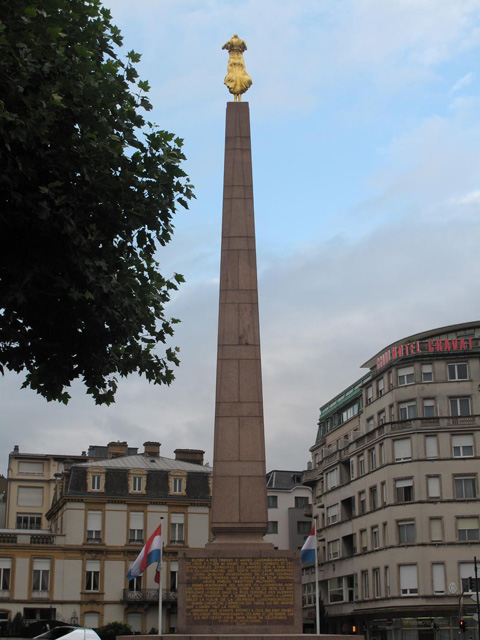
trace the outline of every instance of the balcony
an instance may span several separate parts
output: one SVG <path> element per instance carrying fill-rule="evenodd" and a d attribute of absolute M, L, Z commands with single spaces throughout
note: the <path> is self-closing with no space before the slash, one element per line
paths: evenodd
<path fill-rule="evenodd" d="M 123 590 L 123 603 L 151 603 L 158 602 L 159 598 L 159 590 L 155 588 L 151 589 L 144 589 L 133 591 L 126 589 Z M 176 602 L 178 598 L 177 592 L 164 589 L 162 591 L 162 602 Z"/>
<path fill-rule="evenodd" d="M 31 535 L 30 538 L 30 544 L 43 545 L 53 545 L 55 541 L 55 536 L 53 535 Z"/>
<path fill-rule="evenodd" d="M 49 591 L 47 590 L 34 590 L 36 591 L 32 591 L 32 600 L 39 600 L 48 601 L 49 599 Z"/>

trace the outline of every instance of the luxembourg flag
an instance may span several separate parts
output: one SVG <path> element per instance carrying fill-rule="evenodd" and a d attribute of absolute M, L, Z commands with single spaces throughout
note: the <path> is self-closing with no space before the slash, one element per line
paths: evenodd
<path fill-rule="evenodd" d="M 301 560 L 302 564 L 315 562 L 316 548 L 316 534 L 315 525 L 314 525 L 301 550 Z"/>
<path fill-rule="evenodd" d="M 138 556 L 127 574 L 127 578 L 129 581 L 141 576 L 148 566 L 154 563 L 157 563 L 157 567 L 155 577 L 155 582 L 159 582 L 161 562 L 162 560 L 162 548 L 161 525 L 159 525 L 147 541 L 145 545 Z"/>

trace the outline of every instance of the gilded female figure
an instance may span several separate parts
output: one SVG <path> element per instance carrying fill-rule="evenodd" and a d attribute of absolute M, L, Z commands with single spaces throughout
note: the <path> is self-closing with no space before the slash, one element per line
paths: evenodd
<path fill-rule="evenodd" d="M 224 83 L 234 97 L 234 101 L 241 101 L 241 95 L 247 91 L 252 84 L 252 80 L 246 71 L 243 57 L 243 53 L 247 48 L 245 41 L 241 39 L 235 34 L 231 39 L 224 44 L 222 48 L 229 52 L 229 58 L 227 66 L 227 74 L 225 78 Z"/>

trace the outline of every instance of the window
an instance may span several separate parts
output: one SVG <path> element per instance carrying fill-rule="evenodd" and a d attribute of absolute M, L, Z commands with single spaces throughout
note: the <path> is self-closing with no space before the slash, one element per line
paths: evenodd
<path fill-rule="evenodd" d="M 43 487 L 29 487 L 19 486 L 17 494 L 17 505 L 25 507 L 43 507 Z"/>
<path fill-rule="evenodd" d="M 127 623 L 131 629 L 134 634 L 141 634 L 142 630 L 142 613 L 136 613 L 130 612 L 132 613 L 127 613 Z"/>
<path fill-rule="evenodd" d="M 373 572 L 374 597 L 376 598 L 380 598 L 382 594 L 381 593 L 380 571 L 380 569 L 374 567 Z"/>
<path fill-rule="evenodd" d="M 393 371 L 390 371 L 389 374 L 389 389 L 393 389 Z"/>
<path fill-rule="evenodd" d="M 35 462 L 19 461 L 18 466 L 18 473 L 24 475 L 43 475 L 43 462 Z"/>
<path fill-rule="evenodd" d="M 378 549 L 380 545 L 379 533 L 379 529 L 378 526 L 374 526 L 371 530 L 372 546 L 373 549 Z"/>
<path fill-rule="evenodd" d="M 399 544 L 411 544 L 415 543 L 415 522 L 410 520 L 406 521 L 397 521 L 398 541 Z"/>
<path fill-rule="evenodd" d="M 432 398 L 427 399 L 426 397 L 423 401 L 423 414 L 425 418 L 431 418 L 435 417 L 435 400 Z"/>
<path fill-rule="evenodd" d="M 367 386 L 366 395 L 366 403 L 367 405 L 373 402 L 373 387 L 371 384 L 368 388 Z"/>
<path fill-rule="evenodd" d="M 366 495 L 365 491 L 363 491 L 358 494 L 359 498 L 359 509 L 360 515 L 362 515 L 366 513 Z"/>
<path fill-rule="evenodd" d="M 443 527 L 442 518 L 430 518 L 430 537 L 432 542 L 443 541 Z"/>
<path fill-rule="evenodd" d="M 383 411 L 379 412 L 378 415 L 378 421 L 379 425 L 381 425 L 385 424 L 386 420 L 386 413 L 384 409 Z"/>
<path fill-rule="evenodd" d="M 428 476 L 427 479 L 427 494 L 429 499 L 434 500 L 439 500 L 441 496 L 441 491 L 440 476 Z"/>
<path fill-rule="evenodd" d="M 376 470 L 377 464 L 376 452 L 375 448 L 368 450 L 369 459 L 369 463 L 370 471 Z"/>
<path fill-rule="evenodd" d="M 331 471 L 329 471 L 326 475 L 326 486 L 327 490 L 331 489 L 337 486 L 338 482 L 338 469 L 336 468 Z"/>
<path fill-rule="evenodd" d="M 445 569 L 443 563 L 432 563 L 432 577 L 433 591 L 436 595 L 445 593 Z"/>
<path fill-rule="evenodd" d="M 332 560 L 336 559 L 340 557 L 340 541 L 341 540 L 337 539 L 328 543 L 328 560 Z"/>
<path fill-rule="evenodd" d="M 383 442 L 379 444 L 380 462 L 381 465 L 385 464 L 385 447 Z"/>
<path fill-rule="evenodd" d="M 139 543 L 143 542 L 144 538 L 144 512 L 135 512 L 130 512 L 129 537 L 129 543 Z"/>
<path fill-rule="evenodd" d="M 278 508 L 278 497 L 274 495 L 268 495 L 267 498 L 267 507 L 270 508 Z"/>
<path fill-rule="evenodd" d="M 330 603 L 337 602 L 344 602 L 343 583 L 343 578 L 341 577 L 339 578 L 333 578 L 328 581 L 328 597 Z"/>
<path fill-rule="evenodd" d="M 388 545 L 388 524 L 389 523 L 385 522 L 382 524 L 383 534 L 383 543 L 384 547 L 387 547 Z"/>
<path fill-rule="evenodd" d="M 409 438 L 402 438 L 400 439 L 394 440 L 394 456 L 395 462 L 399 462 L 404 461 L 411 460 L 411 442 Z"/>
<path fill-rule="evenodd" d="M 387 492 L 386 483 L 384 480 L 381 484 L 381 494 L 382 504 L 383 506 L 386 505 L 387 501 Z"/>
<path fill-rule="evenodd" d="M 8 597 L 10 589 L 11 567 L 12 562 L 11 558 L 0 558 L 0 595 L 3 597 Z"/>
<path fill-rule="evenodd" d="M 129 581 L 128 588 L 129 592 L 137 592 L 141 591 L 142 587 L 142 575 L 139 576 Z M 129 563 L 129 568 L 130 570 L 133 565 L 133 561 Z"/>
<path fill-rule="evenodd" d="M 424 383 L 433 381 L 433 365 L 431 364 L 422 364 L 421 369 L 422 382 Z"/>
<path fill-rule="evenodd" d="M 370 510 L 374 510 L 377 509 L 378 505 L 378 495 L 377 486 L 375 486 L 370 488 L 369 493 L 370 491 Z"/>
<path fill-rule="evenodd" d="M 425 441 L 426 459 L 434 459 L 438 457 L 438 441 L 437 436 L 425 436 Z"/>
<path fill-rule="evenodd" d="M 183 478 L 174 477 L 173 480 L 173 488 L 172 493 L 179 494 L 183 493 Z"/>
<path fill-rule="evenodd" d="M 50 559 L 33 559 L 33 564 L 32 597 L 37 597 L 48 596 L 50 576 Z"/>
<path fill-rule="evenodd" d="M 363 476 L 365 473 L 365 459 L 363 454 L 358 456 L 358 474 L 359 476 Z"/>
<path fill-rule="evenodd" d="M 340 424 L 341 424 L 350 419 L 354 416 L 358 414 L 359 410 L 359 404 L 360 403 L 356 402 L 355 403 L 351 405 L 343 411 L 340 415 Z"/>
<path fill-rule="evenodd" d="M 453 435 L 452 439 L 453 457 L 456 458 L 473 457 L 474 454 L 473 449 L 473 434 L 467 434 L 465 435 Z"/>
<path fill-rule="evenodd" d="M 401 595 L 403 596 L 414 595 L 418 594 L 417 565 L 414 564 L 409 565 L 403 565 L 399 566 L 400 583 Z"/>
<path fill-rule="evenodd" d="M 398 377 L 398 385 L 403 386 L 409 384 L 413 384 L 414 380 L 414 366 L 408 366 L 410 367 L 399 368 L 397 373 Z"/>
<path fill-rule="evenodd" d="M 327 525 L 335 524 L 338 520 L 339 512 L 339 506 L 340 505 L 336 504 L 327 508 Z"/>
<path fill-rule="evenodd" d="M 367 531 L 365 530 L 361 530 L 360 533 L 360 538 L 361 550 L 362 552 L 366 552 L 368 550 Z"/>
<path fill-rule="evenodd" d="M 172 513 L 170 519 L 170 544 L 175 545 L 182 545 L 185 543 L 184 532 L 184 521 L 185 517 L 183 513 Z"/>
<path fill-rule="evenodd" d="M 399 503 L 409 502 L 413 501 L 413 478 L 407 478 L 405 479 L 399 479 L 395 480 L 396 502 Z"/>
<path fill-rule="evenodd" d="M 41 530 L 41 515 L 25 514 L 18 513 L 16 520 L 16 529 Z"/>
<path fill-rule="evenodd" d="M 169 584 L 171 593 L 172 592 L 177 592 L 178 590 L 178 562 L 174 561 L 170 561 L 170 582 Z"/>
<path fill-rule="evenodd" d="M 142 492 L 142 488 L 143 482 L 142 484 L 143 477 L 141 476 L 133 476 L 132 481 L 132 491 L 135 492 Z"/>
<path fill-rule="evenodd" d="M 457 517 L 457 535 L 459 541 L 466 541 L 470 542 L 479 540 L 479 532 L 478 517 Z"/>
<path fill-rule="evenodd" d="M 309 498 L 304 496 L 299 496 L 301 497 L 295 497 L 295 508 L 298 509 L 303 508 L 309 505 Z"/>
<path fill-rule="evenodd" d="M 399 404 L 399 418 L 401 421 L 415 419 L 417 416 L 416 402 L 412 400 Z"/>
<path fill-rule="evenodd" d="M 450 410 L 451 417 L 470 416 L 470 397 L 459 397 L 455 398 L 449 398 Z"/>
<path fill-rule="evenodd" d="M 390 597 L 390 570 L 389 566 L 385 566 L 385 593 L 386 597 Z"/>
<path fill-rule="evenodd" d="M 91 510 L 87 512 L 87 542 L 95 542 L 100 543 L 102 535 L 102 512 Z"/>
<path fill-rule="evenodd" d="M 370 597 L 369 590 L 369 582 L 368 571 L 361 571 L 362 588 L 363 599 L 367 599 Z"/>
<path fill-rule="evenodd" d="M 94 491 L 100 491 L 101 487 L 101 476 L 99 475 L 92 475 L 90 476 L 91 482 L 91 490 Z"/>
<path fill-rule="evenodd" d="M 278 521 L 268 521 L 267 526 L 267 534 L 277 534 L 278 532 Z"/>
<path fill-rule="evenodd" d="M 355 459 L 352 457 L 350 460 L 350 478 L 351 480 L 355 479 Z"/>
<path fill-rule="evenodd" d="M 468 367 L 467 363 L 457 363 L 453 364 L 448 364 L 448 381 L 464 380 L 468 380 Z"/>
<path fill-rule="evenodd" d="M 368 432 L 369 432 L 373 431 L 375 427 L 374 418 L 372 417 L 368 418 L 366 425 L 367 431 Z"/>
<path fill-rule="evenodd" d="M 383 377 L 381 378 L 379 378 L 377 382 L 377 392 L 379 397 L 381 397 L 384 393 L 384 381 Z"/>
<path fill-rule="evenodd" d="M 395 421 L 395 409 L 393 404 L 389 406 L 390 416 L 390 421 Z"/>
<path fill-rule="evenodd" d="M 100 587 L 100 560 L 86 560 L 86 566 L 85 591 L 99 591 Z"/>
<path fill-rule="evenodd" d="M 297 534 L 305 536 L 307 536 L 311 533 L 312 526 L 310 521 L 297 521 Z"/>
<path fill-rule="evenodd" d="M 476 588 L 474 575 L 475 577 L 474 563 L 460 563 L 460 576 L 462 587 L 462 591 L 471 593 Z"/>
<path fill-rule="evenodd" d="M 454 484 L 455 498 L 460 499 L 469 499 L 477 497 L 476 488 L 476 476 L 472 475 L 468 476 L 454 476 Z"/>

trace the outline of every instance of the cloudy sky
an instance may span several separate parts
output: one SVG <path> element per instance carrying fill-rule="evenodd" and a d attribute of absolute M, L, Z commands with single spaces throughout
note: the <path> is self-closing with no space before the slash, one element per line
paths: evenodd
<path fill-rule="evenodd" d="M 139 377 L 121 381 L 116 403 L 108 408 L 95 406 L 80 383 L 74 386 L 68 407 L 48 403 L 31 391 L 19 389 L 23 378 L 7 374 L 0 382 L 3 453 L 0 470 L 5 473 L 8 454 L 16 443 L 23 452 L 79 453 L 90 445 L 121 439 L 141 448 L 145 439 L 162 442 L 162 454 L 172 458 L 175 447 L 203 448 L 210 463 L 212 458 L 225 104 L 231 98 L 223 84 L 228 54 L 220 48 L 235 32 L 247 41 L 246 67 L 254 82 L 247 95 L 251 114 L 267 460 L 267 468 L 305 469 L 315 437 L 319 407 L 363 374 L 359 366 L 389 343 L 419 331 L 480 318 L 478 295 L 480 216 L 480 0 L 177 0 L 105 0 L 124 36 L 124 49 L 143 53 L 139 75 L 151 83 L 152 121 L 185 138 L 186 166 L 198 196 L 188 212 L 178 211 L 174 241 L 159 255 L 164 275 L 183 273 L 187 281 L 170 305 L 170 315 L 182 318 L 173 343 L 181 348 L 181 367 L 171 388 L 153 387 Z"/>

